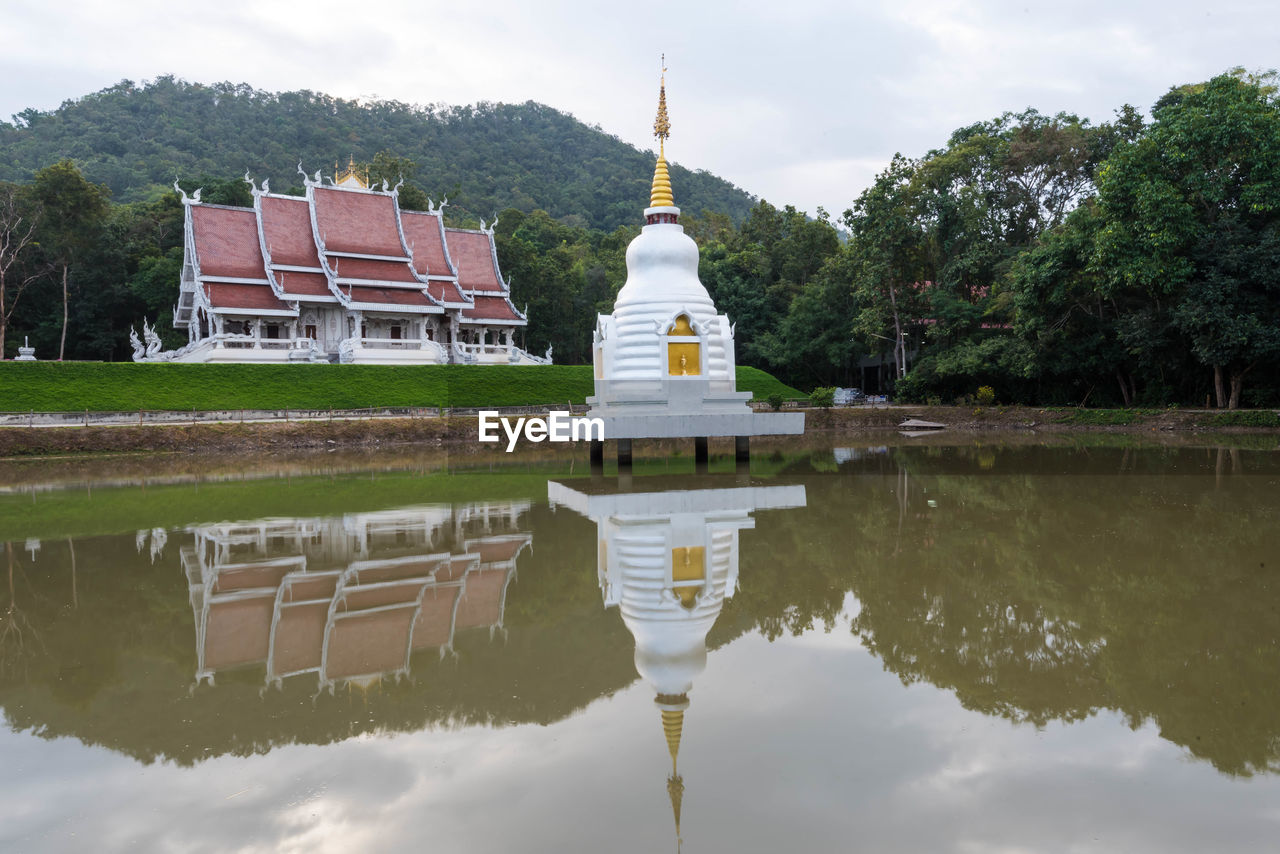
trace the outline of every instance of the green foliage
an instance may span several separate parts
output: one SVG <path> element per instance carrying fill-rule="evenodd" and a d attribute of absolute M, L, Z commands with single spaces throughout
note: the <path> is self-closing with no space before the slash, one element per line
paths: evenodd
<path fill-rule="evenodd" d="M 780 411 L 785 401 L 784 395 L 776 392 L 767 396 L 766 400 L 772 411 Z"/>
<path fill-rule="evenodd" d="M 735 324 L 740 363 L 772 366 L 790 382 L 804 384 L 845 380 L 849 352 L 847 318 L 849 307 L 847 280 L 830 274 L 827 266 L 839 250 L 838 234 L 823 211 L 813 220 L 790 205 L 779 210 L 764 200 L 754 207 L 736 234 L 712 216 L 706 229 L 695 221 L 692 231 L 704 240 L 699 273 L 719 311 L 726 313 Z"/>
<path fill-rule="evenodd" d="M 917 403 L 924 402 L 929 394 L 929 390 L 933 385 L 930 380 L 931 376 L 927 369 L 927 365 L 917 364 L 908 375 L 897 380 L 894 387 L 894 398 L 897 402 L 908 403 Z"/>
<path fill-rule="evenodd" d="M 1219 406 L 1236 408 L 1244 376 L 1262 361 L 1280 358 L 1280 286 L 1273 272 L 1280 254 L 1280 106 L 1273 87 L 1227 73 L 1161 102 L 1145 135 L 1116 151 L 1099 173 L 1099 203 L 1107 220 L 1097 239 L 1097 265 L 1105 271 L 1103 293 L 1137 301 L 1151 320 L 1121 326 L 1121 342 L 1140 353 L 1160 344 L 1160 337 L 1150 335 L 1153 323 L 1171 330 L 1200 364 L 1215 371 Z M 1222 374 L 1230 378 L 1229 400 Z"/>
<path fill-rule="evenodd" d="M 539 103 L 416 106 L 393 101 L 350 101 L 308 91 L 270 93 L 239 84 L 198 85 L 166 76 L 140 85 L 128 80 L 46 112 L 23 111 L 16 126 L 0 122 L 0 180 L 27 181 L 38 170 L 60 158 L 74 158 L 90 181 L 106 183 L 116 197 L 130 203 L 154 198 L 156 189 L 170 187 L 176 174 L 184 182 L 211 176 L 233 190 L 245 170 L 281 191 L 299 183 L 298 161 L 311 171 L 353 158 L 369 168 L 372 178 L 394 184 L 403 173 L 405 201 L 449 197 L 451 215 L 466 223 L 510 207 L 527 212 L 540 208 L 582 226 L 607 230 L 635 223 L 647 197 L 654 157 L 564 113 Z M 741 221 L 753 201 L 747 193 L 706 172 L 671 165 L 672 179 L 680 203 L 690 210 L 714 209 Z"/>
<path fill-rule="evenodd" d="M 256 365 L 12 362 L 0 364 L 0 411 L 130 411 L 143 410 L 336 409 L 382 407 L 468 407 L 581 404 L 594 388 L 590 365 L 519 366 L 444 365 L 410 366 L 326 365 Z M 758 368 L 738 368 L 738 388 L 760 396 L 780 394 L 797 397 L 801 395 Z"/>
<path fill-rule="evenodd" d="M 981 386 L 977 391 L 975 398 L 976 403 L 981 406 L 989 406 L 994 404 L 996 397 L 994 389 L 990 386 Z"/>
<path fill-rule="evenodd" d="M 767 368 L 792 386 L 859 386 L 909 401 L 965 399 L 987 384 L 1009 401 L 1112 407 L 1171 403 L 1274 406 L 1280 399 L 1280 282 L 1272 273 L 1280 260 L 1280 105 L 1274 76 L 1235 72 L 1174 89 L 1157 102 L 1149 125 L 1128 105 L 1101 126 L 1068 114 L 1009 113 L 957 129 L 942 147 L 917 157 L 897 156 L 842 216 L 843 236 L 821 209 L 813 219 L 792 207 L 759 202 L 709 176 L 673 170 L 684 226 L 700 247 L 700 276 L 718 307 L 735 325 L 738 364 Z M 536 353 L 553 346 L 559 362 L 589 363 L 595 314 L 608 311 L 626 276 L 625 249 L 636 232 L 651 169 L 650 157 L 539 104 L 420 108 L 392 102 L 357 104 L 309 92 L 273 94 L 227 84 L 208 87 L 162 78 L 141 87 L 127 81 L 49 113 L 25 111 L 16 126 L 0 125 L 0 179 L 42 176 L 21 191 L 49 210 L 39 243 L 11 272 L 33 280 L 6 333 L 7 355 L 26 334 L 43 359 L 61 351 L 63 271 L 69 293 L 66 356 L 79 359 L 126 359 L 128 328 L 146 315 L 170 346 L 183 338 L 168 325 L 181 251 L 181 207 L 166 189 L 175 174 L 211 202 L 248 204 L 243 168 L 284 188 L 295 182 L 297 159 L 320 166 L 352 155 L 374 181 L 398 182 L 408 208 L 448 194 L 451 221 L 469 226 L 501 209 L 496 238 L 500 262 L 530 320 L 519 344 Z M 106 193 L 101 181 L 128 203 L 105 205 Z"/>
<path fill-rule="evenodd" d="M 819 387 L 812 390 L 808 398 L 809 405 L 826 409 L 832 407 L 834 403 L 835 387 Z"/>

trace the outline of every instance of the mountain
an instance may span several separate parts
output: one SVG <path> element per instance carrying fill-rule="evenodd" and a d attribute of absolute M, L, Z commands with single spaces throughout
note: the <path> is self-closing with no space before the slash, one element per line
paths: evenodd
<path fill-rule="evenodd" d="M 165 76 L 140 85 L 128 80 L 45 112 L 29 109 L 0 124 L 0 180 L 27 181 L 36 170 L 70 156 L 90 180 L 108 185 L 117 201 L 143 200 L 175 180 L 234 179 L 246 173 L 269 180 L 281 192 L 301 184 L 296 165 L 330 174 L 335 160 L 367 162 L 382 151 L 418 164 L 411 182 L 437 201 L 448 195 L 454 217 L 488 217 L 509 206 L 528 212 L 540 207 L 567 224 L 610 230 L 622 224 L 634 225 L 647 199 L 654 156 L 553 108 L 537 103 L 416 106 L 393 101 L 355 102 L 308 91 L 271 93 L 240 84 L 202 85 Z M 694 214 L 709 209 L 742 221 L 755 200 L 747 192 L 703 170 L 693 172 L 673 164 L 672 177 L 682 206 Z"/>

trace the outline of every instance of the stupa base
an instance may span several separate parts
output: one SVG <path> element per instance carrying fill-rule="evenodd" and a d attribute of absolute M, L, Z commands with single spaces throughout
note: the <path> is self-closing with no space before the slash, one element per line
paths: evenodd
<path fill-rule="evenodd" d="M 798 435 L 804 433 L 804 413 L 759 413 L 755 412 L 607 415 L 598 410 L 590 410 L 585 417 L 601 419 L 605 438 L 616 442 L 619 472 L 630 472 L 633 460 L 633 441 L 637 439 L 693 438 L 695 442 L 694 453 L 696 472 L 705 473 L 708 467 L 708 438 L 733 436 L 735 440 L 735 461 L 739 472 L 746 472 L 750 458 L 750 437 L 768 435 Z M 593 440 L 590 444 L 590 462 L 593 472 L 603 471 L 604 440 Z"/>

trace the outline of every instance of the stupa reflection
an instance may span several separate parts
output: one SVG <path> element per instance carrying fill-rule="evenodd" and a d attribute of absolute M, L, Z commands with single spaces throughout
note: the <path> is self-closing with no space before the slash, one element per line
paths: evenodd
<path fill-rule="evenodd" d="M 407 673 L 413 652 L 437 647 L 442 657 L 451 650 L 456 631 L 488 627 L 491 634 L 502 629 L 507 590 L 515 575 L 517 558 L 531 542 L 531 534 L 519 531 L 519 518 L 530 506 L 527 501 L 498 504 L 434 505 L 324 518 L 272 519 L 191 527 L 194 543 L 180 550 L 195 621 L 197 663 L 196 683 L 213 682 L 218 671 L 265 665 L 265 685 L 279 687 L 286 677 L 316 673 L 320 692 L 344 684 L 367 686 L 389 675 L 398 679 Z"/>
<path fill-rule="evenodd" d="M 635 670 L 654 691 L 673 768 L 667 782 L 678 843 L 684 783 L 678 768 L 678 755 L 690 693 L 707 663 L 706 638 L 738 580 L 740 531 L 756 525 L 751 514 L 757 510 L 805 507 L 806 494 L 804 485 L 759 486 L 732 476 L 703 476 L 692 478 L 593 479 L 548 483 L 548 500 L 595 521 L 597 529 L 597 573 L 605 607 L 618 607 L 625 625 L 635 640 Z"/>

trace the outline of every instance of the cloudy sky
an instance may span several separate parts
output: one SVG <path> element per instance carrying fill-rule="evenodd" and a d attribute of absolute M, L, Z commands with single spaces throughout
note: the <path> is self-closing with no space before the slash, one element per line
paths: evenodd
<path fill-rule="evenodd" d="M 0 117 L 31 107 L 45 109 L 128 78 L 139 82 L 165 73 L 198 82 L 234 81 L 269 90 L 311 89 L 349 98 L 385 98 L 417 103 L 544 102 L 639 146 L 650 147 L 660 53 L 667 54 L 672 159 L 690 168 L 709 170 L 777 204 L 841 212 L 897 150 L 914 156 L 941 145 L 955 127 L 1032 105 L 1043 112 L 1069 111 L 1103 122 L 1126 101 L 1144 109 L 1172 85 L 1201 80 L 1237 65 L 1254 70 L 1280 66 L 1280 6 L 1270 2 L 1082 1 L 1063 3 L 934 0 L 652 3 L 394 0 L 277 2 L 136 0 L 115 4 L 81 0 L 7 0 L 0 24 Z"/>

